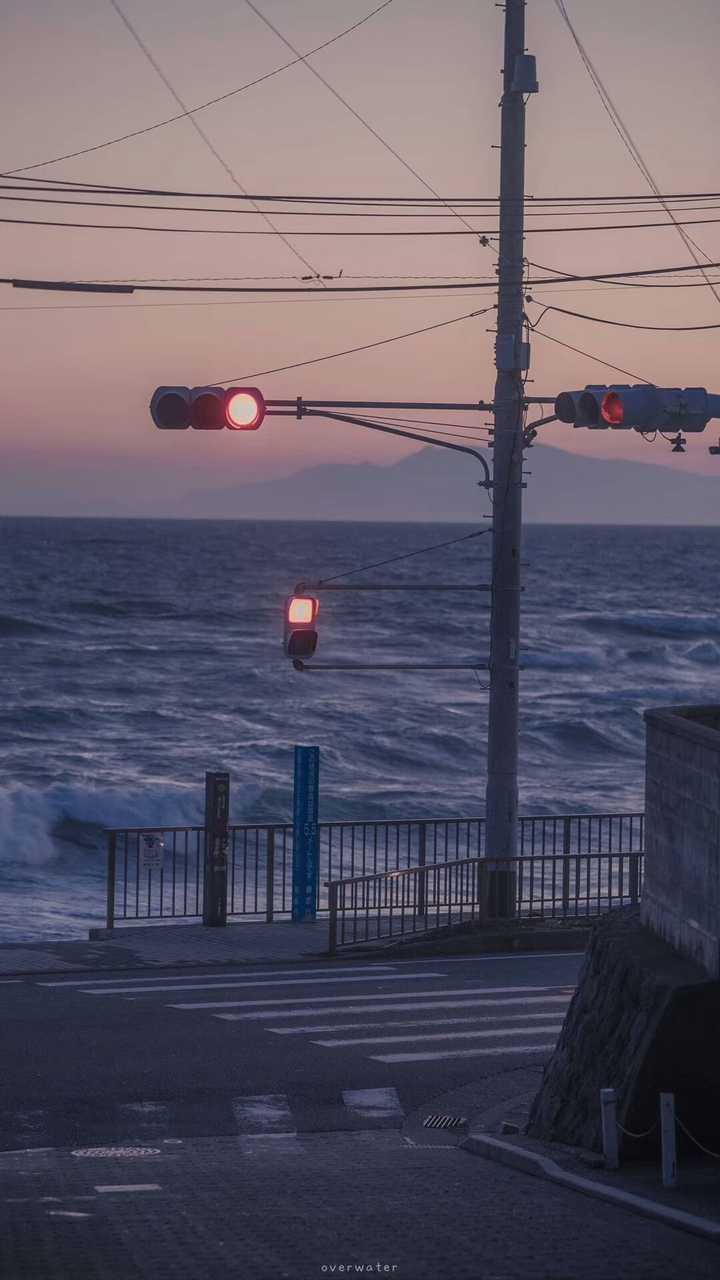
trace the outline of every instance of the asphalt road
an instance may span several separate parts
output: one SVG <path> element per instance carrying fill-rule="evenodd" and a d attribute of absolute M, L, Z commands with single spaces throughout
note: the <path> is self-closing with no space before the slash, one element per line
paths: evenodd
<path fill-rule="evenodd" d="M 34 977 L 0 984 L 0 1010 L 3 1028 L 3 1086 L 0 1104 L 0 1150 L 77 1147 L 113 1142 L 176 1140 L 191 1137 L 324 1132 L 399 1126 L 404 1118 L 441 1094 L 546 1060 L 557 1037 L 582 959 L 576 955 L 543 954 L 395 962 L 315 962 L 300 966 L 260 966 L 236 970 L 178 970 L 106 977 Z"/>

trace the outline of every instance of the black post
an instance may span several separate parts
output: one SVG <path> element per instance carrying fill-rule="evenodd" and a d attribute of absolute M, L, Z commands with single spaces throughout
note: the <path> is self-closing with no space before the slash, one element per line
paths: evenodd
<path fill-rule="evenodd" d="M 205 801 L 205 851 L 203 924 L 209 926 L 224 926 L 227 922 L 227 860 L 230 776 L 228 772 L 206 772 Z"/>

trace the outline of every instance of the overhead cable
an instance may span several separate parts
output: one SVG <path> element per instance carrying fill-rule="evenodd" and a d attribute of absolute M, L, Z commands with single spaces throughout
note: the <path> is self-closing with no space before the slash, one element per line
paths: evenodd
<path fill-rule="evenodd" d="M 547 311 L 551 311 L 592 322 L 617 327 L 621 327 L 639 330 L 645 330 L 669 332 L 690 332 L 720 329 L 720 323 L 688 326 L 669 326 L 645 325 L 629 322 L 624 322 L 602 317 L 594 316 L 555 306 L 554 304 L 544 304 L 543 314 Z"/>
<path fill-rule="evenodd" d="M 565 342 L 535 327 L 531 323 L 530 327 L 533 334 L 552 342 L 606 367 L 649 385 L 653 385 L 651 381 L 637 374 L 615 365 L 593 354 Z"/>
<path fill-rule="evenodd" d="M 168 213 L 219 214 L 250 217 L 272 213 L 272 218 L 361 219 L 400 219 L 433 220 L 454 218 L 454 213 L 387 211 L 282 209 L 244 208 L 232 208 L 177 205 L 172 206 L 124 201 L 72 199 L 64 199 L 58 196 L 42 197 L 1 194 L 5 189 L 0 186 L 0 200 L 15 203 L 47 204 L 83 208 L 135 209 Z M 666 222 L 632 222 L 619 224 L 600 224 L 552 227 L 535 227 L 526 229 L 526 235 L 646 229 L 669 229 Z M 482 235 L 499 236 L 499 227 L 487 228 L 472 228 L 463 232 L 392 232 L 382 233 L 362 231 L 355 232 L 337 231 L 312 233 L 292 231 L 292 235 L 324 234 L 331 235 L 361 236 L 384 234 L 393 235 L 414 234 Z M 678 219 L 677 226 L 720 224 L 720 218 Z M 107 224 L 110 229 L 131 229 L 118 224 Z M 707 212 L 720 212 L 720 206 L 716 206 Z M 157 228 L 164 230 L 185 230 L 182 228 Z M 84 224 L 63 223 L 54 225 L 88 225 Z M 215 234 L 230 234 L 219 229 Z M 535 216 L 555 216 L 550 213 Z M 479 212 L 474 216 L 485 216 Z"/>
<path fill-rule="evenodd" d="M 468 228 L 472 231 L 462 215 L 443 199 L 431 184 L 394 148 L 304 56 L 300 55 L 295 47 L 263 13 L 252 0 L 244 1 L 255 14 L 282 42 L 288 49 L 300 58 L 306 68 L 398 162 L 421 183 L 423 187 L 444 204 Z"/>
<path fill-rule="evenodd" d="M 351 348 L 296 362 L 283 366 L 213 379 L 208 385 L 221 385 L 286 371 L 335 359 L 341 357 L 365 351 L 446 327 L 487 314 L 493 308 L 489 307 L 482 310 L 475 311 L 411 331 L 395 335 Z"/>
<path fill-rule="evenodd" d="M 117 0 L 108 0 L 144 56 L 187 117 L 194 130 L 240 192 L 247 197 L 248 192 L 213 143 L 203 128 L 195 119 L 192 113 L 165 74 L 131 22 L 127 17 Z M 275 227 L 266 213 L 260 214 L 267 224 L 296 258 L 302 262 L 310 271 L 318 271 L 290 241 L 281 230 Z"/>
<path fill-rule="evenodd" d="M 174 116 L 92 146 L 66 153 L 47 160 L 9 170 L 9 174 L 22 174 L 43 167 L 88 154 L 149 133 L 186 118 L 217 104 L 230 99 L 298 64 L 305 57 L 313 55 L 325 49 L 361 27 L 378 13 L 389 6 L 394 0 L 383 0 L 383 2 L 364 17 L 328 40 L 310 50 L 304 55 L 299 55 L 288 62 L 236 88 L 192 108 L 184 109 Z"/>
<path fill-rule="evenodd" d="M 703 271 L 700 256 L 709 261 L 709 257 L 685 231 L 676 219 L 672 210 L 662 196 L 656 181 L 598 73 L 590 57 L 576 32 L 568 14 L 564 0 L 555 0 L 555 4 L 569 31 L 594 86 L 613 125 L 636 166 L 642 174 L 653 192 L 662 205 L 699 269 Z M 706 281 L 716 299 L 720 304 L 720 293 L 706 277 Z"/>

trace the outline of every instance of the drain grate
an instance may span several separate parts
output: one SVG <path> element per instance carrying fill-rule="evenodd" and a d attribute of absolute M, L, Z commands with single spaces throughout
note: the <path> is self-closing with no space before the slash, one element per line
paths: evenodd
<path fill-rule="evenodd" d="M 441 1129 L 450 1129 L 459 1127 L 467 1123 L 466 1118 L 462 1117 L 435 1114 L 426 1117 L 423 1123 L 423 1127 Z"/>

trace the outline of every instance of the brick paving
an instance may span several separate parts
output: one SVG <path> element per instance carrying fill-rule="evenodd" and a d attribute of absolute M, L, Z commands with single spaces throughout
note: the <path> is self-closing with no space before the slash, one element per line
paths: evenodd
<path fill-rule="evenodd" d="M 330 1275 L 360 1274 L 359 1265 L 401 1280 L 682 1280 L 716 1280 L 720 1250 L 713 1244 L 470 1155 L 451 1145 L 412 1146 L 397 1132 L 319 1135 L 280 1140 L 204 1139 L 148 1149 L 159 1154 L 127 1156 L 74 1156 L 69 1151 L 0 1156 L 0 1191 L 4 1228 L 0 1242 L 0 1274 L 10 1280 L 284 1280 L 321 1280 Z M 157 1190 L 96 1192 L 96 1186 L 158 1186 Z"/>

